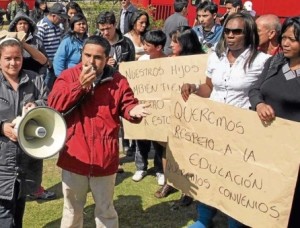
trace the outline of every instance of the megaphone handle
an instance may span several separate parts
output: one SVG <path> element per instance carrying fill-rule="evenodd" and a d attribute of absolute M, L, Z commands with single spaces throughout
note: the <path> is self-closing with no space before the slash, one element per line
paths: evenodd
<path fill-rule="evenodd" d="M 38 107 L 37 106 L 35 102 L 26 102 L 26 103 L 23 107 L 22 112 L 22 116 L 25 116 L 27 112 L 34 108 Z"/>

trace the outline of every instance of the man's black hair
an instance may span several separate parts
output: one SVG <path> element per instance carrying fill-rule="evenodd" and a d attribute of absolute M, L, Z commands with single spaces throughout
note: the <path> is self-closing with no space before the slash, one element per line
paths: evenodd
<path fill-rule="evenodd" d="M 108 57 L 110 52 L 111 46 L 108 41 L 104 38 L 100 36 L 96 35 L 93 35 L 89 37 L 84 41 L 83 46 L 83 51 L 85 47 L 88 44 L 93 44 L 98 45 L 104 48 L 105 55 Z"/>
<path fill-rule="evenodd" d="M 157 46 L 161 45 L 163 49 L 164 48 L 166 41 L 166 34 L 161 30 L 150 30 L 152 31 L 147 31 L 142 38 L 144 42 L 145 41 L 151 44 L 152 44 L 157 47 Z"/>
<path fill-rule="evenodd" d="M 98 23 L 96 24 L 115 24 L 116 22 L 116 18 L 114 13 L 112 12 L 107 11 L 103 11 L 102 13 L 101 11 L 97 18 L 96 22 Z"/>
<path fill-rule="evenodd" d="M 241 10 L 242 8 L 243 10 L 243 4 L 241 0 L 226 0 L 225 3 L 225 4 L 229 4 L 227 3 L 232 4 L 233 7 L 235 7 L 239 6 Z"/>
<path fill-rule="evenodd" d="M 186 9 L 188 5 L 188 1 L 186 0 L 175 0 L 174 3 L 174 11 L 179 13 L 182 12 L 182 11 L 185 7 Z"/>
<path fill-rule="evenodd" d="M 218 12 L 218 8 L 217 4 L 213 3 L 214 2 L 205 1 L 201 3 L 200 3 L 197 8 L 196 12 L 201 11 L 199 10 L 208 11 L 212 14 L 214 14 Z"/>

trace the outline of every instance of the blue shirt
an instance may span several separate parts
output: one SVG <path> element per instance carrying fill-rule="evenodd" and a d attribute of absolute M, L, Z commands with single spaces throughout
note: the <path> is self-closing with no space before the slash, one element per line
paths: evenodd
<path fill-rule="evenodd" d="M 208 52 L 208 49 L 212 48 L 220 39 L 222 34 L 223 28 L 224 27 L 218 24 L 215 24 L 209 32 L 204 32 L 203 27 L 200 25 L 193 27 L 193 29 L 197 34 L 199 40 L 202 45 L 205 52 Z"/>
<path fill-rule="evenodd" d="M 67 69 L 74 66 L 80 62 L 81 55 L 81 51 L 83 46 L 83 40 L 80 39 L 74 36 L 66 36 L 62 41 L 59 46 L 54 57 L 53 64 L 54 71 L 56 76 L 59 76 L 63 70 Z"/>

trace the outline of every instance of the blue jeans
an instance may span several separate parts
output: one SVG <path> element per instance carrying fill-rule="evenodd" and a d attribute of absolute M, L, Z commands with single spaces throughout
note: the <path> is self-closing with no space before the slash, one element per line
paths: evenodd
<path fill-rule="evenodd" d="M 188 228 L 205 228 L 205 227 L 200 221 L 196 221 L 196 222 L 189 226 Z"/>
<path fill-rule="evenodd" d="M 198 216 L 197 221 L 195 225 L 200 224 L 199 226 L 193 226 L 192 224 L 193 228 L 199 227 L 197 228 L 200 228 L 202 224 L 205 227 L 209 227 L 212 225 L 212 221 L 217 212 L 217 209 L 215 208 L 200 202 L 197 202 L 196 209 L 197 207 Z M 233 218 L 229 216 L 228 217 L 228 227 L 231 228 L 237 228 L 248 227 Z"/>
<path fill-rule="evenodd" d="M 153 146 L 155 152 L 154 159 L 154 166 L 156 170 L 156 172 L 163 173 L 162 161 L 162 157 L 164 149 L 165 148 L 158 143 L 154 141 L 146 140 L 137 140 L 137 147 L 135 158 L 135 164 L 138 171 L 142 171 L 140 170 L 146 171 L 148 167 L 148 155 L 150 151 L 152 142 Z"/>

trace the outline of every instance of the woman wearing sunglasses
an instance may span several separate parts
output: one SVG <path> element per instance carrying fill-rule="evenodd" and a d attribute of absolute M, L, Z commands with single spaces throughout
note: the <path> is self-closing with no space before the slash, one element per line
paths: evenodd
<path fill-rule="evenodd" d="M 248 94 L 250 88 L 257 80 L 269 55 L 259 52 L 257 49 L 259 41 L 256 24 L 252 17 L 248 14 L 240 12 L 229 15 L 224 24 L 224 29 L 221 38 L 216 47 L 215 52 L 212 52 L 208 59 L 206 74 L 207 75 L 205 84 L 198 85 L 188 84 L 184 84 L 181 91 L 183 99 L 186 101 L 191 93 L 195 93 L 202 97 L 210 98 L 211 100 L 235 106 L 240 108 L 249 109 L 250 105 Z M 218 210 L 200 202 L 197 206 L 198 215 L 197 222 L 190 227 L 209 227 L 212 223 L 212 219 Z M 244 225 L 232 218 L 229 218 L 229 227 L 244 227 Z"/>
<path fill-rule="evenodd" d="M 249 95 L 252 108 L 257 111 L 257 113 L 261 121 L 268 123 L 272 122 L 277 117 L 279 117 L 294 121 L 300 122 L 300 17 L 292 17 L 294 18 L 289 18 L 283 23 L 281 33 L 279 39 L 282 49 L 282 53 L 280 53 L 271 58 L 266 62 L 264 70 L 261 75 L 260 78 L 250 90 Z M 300 227 L 300 222 L 299 218 L 300 210 L 300 177 L 299 172 L 295 193 L 288 227 Z"/>

